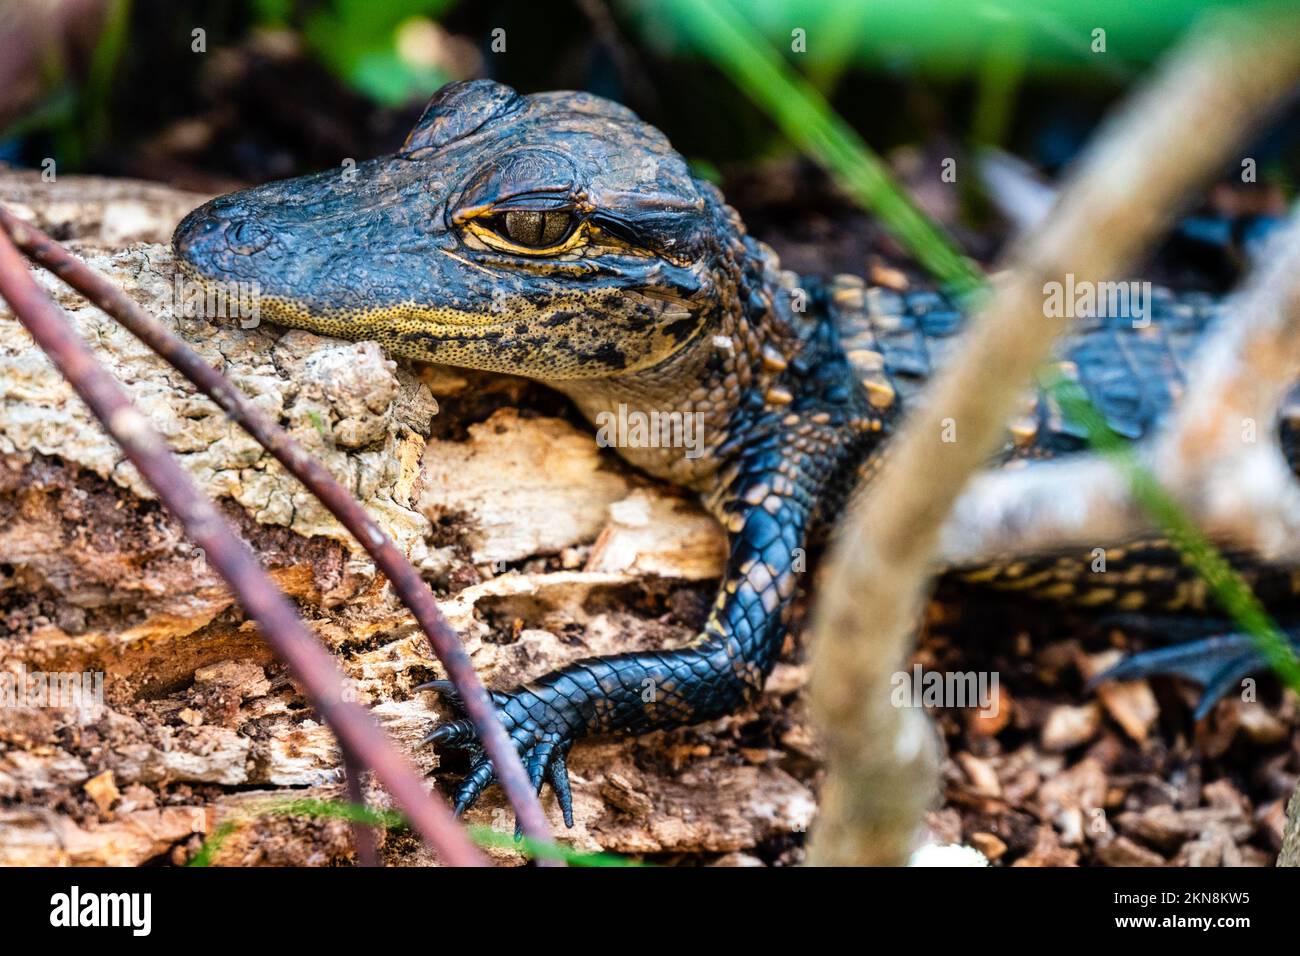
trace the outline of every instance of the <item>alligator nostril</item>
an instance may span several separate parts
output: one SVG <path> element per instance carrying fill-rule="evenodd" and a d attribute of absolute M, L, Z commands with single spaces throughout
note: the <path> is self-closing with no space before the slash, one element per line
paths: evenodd
<path fill-rule="evenodd" d="M 226 234 L 227 243 L 234 252 L 244 255 L 250 255 L 263 249 L 271 243 L 272 235 L 270 231 L 256 222 L 249 220 L 243 220 L 234 223 L 228 227 Z"/>
<path fill-rule="evenodd" d="M 174 234 L 173 243 L 177 253 L 186 258 L 201 250 L 206 241 L 220 228 L 220 222 L 201 207 L 188 215 L 179 225 Z"/>

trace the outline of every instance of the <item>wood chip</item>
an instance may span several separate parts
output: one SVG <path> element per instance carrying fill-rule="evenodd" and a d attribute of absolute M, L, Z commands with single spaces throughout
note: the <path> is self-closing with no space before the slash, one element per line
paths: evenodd
<path fill-rule="evenodd" d="M 639 789 L 631 780 L 616 772 L 610 772 L 606 777 L 600 791 L 602 797 L 609 803 L 638 818 L 646 817 L 653 811 L 654 805 L 650 798 Z"/>
<path fill-rule="evenodd" d="M 1167 865 L 1167 861 L 1157 853 L 1123 836 L 1119 836 L 1096 850 L 1098 858 L 1107 865 L 1121 867 L 1155 867 Z"/>
<path fill-rule="evenodd" d="M 1255 811 L 1255 819 L 1269 843 L 1275 851 L 1280 850 L 1283 844 L 1283 838 L 1286 822 L 1285 800 L 1277 799 L 1261 806 Z"/>
<path fill-rule="evenodd" d="M 987 709 L 979 708 L 972 709 L 967 712 L 967 728 L 969 733 L 977 737 L 993 737 L 1007 727 L 1011 720 L 1013 711 L 1013 701 L 1009 691 L 999 682 L 997 686 L 997 695 L 996 706 Z"/>
<path fill-rule="evenodd" d="M 1241 730 L 1250 741 L 1264 747 L 1274 746 L 1286 739 L 1291 729 L 1284 723 L 1266 706 L 1257 702 L 1239 702 L 1236 712 L 1237 721 Z"/>
<path fill-rule="evenodd" d="M 195 685 L 210 684 L 228 687 L 237 692 L 242 699 L 249 700 L 266 695 L 270 690 L 270 682 L 266 679 L 264 669 L 255 662 L 246 660 L 225 660 L 211 665 L 199 668 L 194 673 Z"/>
<path fill-rule="evenodd" d="M 1154 694 L 1146 680 L 1105 683 L 1098 688 L 1097 695 L 1106 711 L 1119 725 L 1131 739 L 1140 743 L 1145 742 L 1159 715 L 1159 707 Z"/>
<path fill-rule="evenodd" d="M 990 763 L 967 752 L 961 752 L 955 756 L 970 782 L 971 786 L 977 793 L 988 796 L 997 797 L 1001 795 L 1001 784 L 993 767 Z"/>
<path fill-rule="evenodd" d="M 720 857 L 709 865 L 715 867 L 763 867 L 767 865 L 759 858 L 743 852 L 731 852 Z"/>
<path fill-rule="evenodd" d="M 115 783 L 112 770 L 106 770 L 84 782 L 83 788 L 95 803 L 101 813 L 107 813 L 111 808 L 113 804 L 121 795 Z"/>
<path fill-rule="evenodd" d="M 994 834 L 982 831 L 971 834 L 970 843 L 991 861 L 995 861 L 1005 854 L 1007 850 L 1007 844 Z"/>
<path fill-rule="evenodd" d="M 1100 728 L 1100 710 L 1096 704 L 1091 702 L 1083 706 L 1058 705 L 1050 711 L 1042 730 L 1040 739 L 1043 747 L 1048 750 L 1058 752 L 1067 750 L 1092 740 L 1097 734 Z"/>
<path fill-rule="evenodd" d="M 1042 826 L 1038 832 L 1038 839 L 1032 850 L 1025 856 L 1013 863 L 1013 867 L 1058 867 L 1078 865 L 1078 851 L 1062 848 L 1051 826 Z"/>

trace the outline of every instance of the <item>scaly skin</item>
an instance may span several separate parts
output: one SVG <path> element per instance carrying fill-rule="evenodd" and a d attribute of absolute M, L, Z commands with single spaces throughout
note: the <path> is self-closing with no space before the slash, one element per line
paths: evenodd
<path fill-rule="evenodd" d="M 804 550 L 826 532 L 858 479 L 869 477 L 897 417 L 953 342 L 962 317 L 932 292 L 903 298 L 843 276 L 825 283 L 783 272 L 772 250 L 751 238 L 714 187 L 694 179 L 661 134 L 618 105 L 579 92 L 522 96 L 489 80 L 447 86 L 436 95 L 399 154 L 361 164 L 354 178 L 334 171 L 247 190 L 206 203 L 178 226 L 173 244 L 184 271 L 203 282 L 257 282 L 264 319 L 349 339 L 375 339 L 408 358 L 525 375 L 556 387 L 592 420 L 620 409 L 699 416 L 704 444 L 698 456 L 681 447 L 622 447 L 619 454 L 651 474 L 695 490 L 726 529 L 730 543 L 725 576 L 701 635 L 682 649 L 586 659 L 494 698 L 536 787 L 549 778 L 572 826 L 565 756 L 575 739 L 595 733 L 639 733 L 707 720 L 733 711 L 760 691 L 784 639 Z M 1150 330 L 1125 320 L 1094 320 L 1072 338 L 1067 354 L 1086 390 L 1120 432 L 1138 438 L 1175 398 L 1186 354 L 1211 315 L 1210 305 L 1161 298 Z M 1193 606 L 1190 580 L 1175 561 L 1149 561 L 1150 542 L 1131 572 L 1108 573 L 1105 588 L 1080 586 L 1079 562 L 1059 560 L 966 570 L 964 577 L 1045 597 L 1124 609 Z M 1044 457 L 1078 448 L 1080 436 L 1045 397 L 1031 397 L 1008 439 L 1005 458 Z M 495 777 L 467 719 L 437 727 L 428 740 L 472 749 L 474 760 L 457 796 L 457 809 L 468 807 Z"/>

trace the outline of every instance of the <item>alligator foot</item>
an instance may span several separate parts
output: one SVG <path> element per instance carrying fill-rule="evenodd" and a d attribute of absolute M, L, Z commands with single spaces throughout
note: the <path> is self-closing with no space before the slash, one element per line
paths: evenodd
<path fill-rule="evenodd" d="M 581 728 L 563 697 L 556 701 L 552 687 L 545 696 L 532 690 L 520 689 L 512 693 L 492 692 L 492 697 L 508 734 L 521 758 L 533 787 L 540 794 L 545 780 L 549 779 L 559 804 L 566 826 L 573 827 L 572 798 L 566 763 L 567 753 Z M 470 756 L 471 764 L 455 796 L 455 814 L 462 815 L 496 779 L 496 770 L 480 743 L 472 721 L 464 717 L 463 701 L 448 681 L 436 680 L 415 688 L 437 692 L 462 717 L 436 727 L 421 743 L 464 749 Z M 516 839 L 522 834 L 516 823 Z"/>
<path fill-rule="evenodd" d="M 1204 691 L 1194 713 L 1194 720 L 1201 720 L 1214 705 L 1250 674 L 1268 668 L 1267 660 L 1246 633 L 1233 632 L 1135 654 L 1093 678 L 1089 683 L 1090 688 L 1107 681 L 1136 679 L 1156 675 L 1183 677 L 1202 685 Z M 1292 636 L 1292 646 L 1300 649 L 1300 643 Z"/>

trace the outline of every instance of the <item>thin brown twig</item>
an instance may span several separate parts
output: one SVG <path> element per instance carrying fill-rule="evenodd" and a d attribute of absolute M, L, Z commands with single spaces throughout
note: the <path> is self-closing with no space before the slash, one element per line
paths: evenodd
<path fill-rule="evenodd" d="M 233 533 L 212 502 L 202 495 L 160 437 L 75 332 L 67 316 L 37 284 L 7 234 L 0 235 L 0 295 L 9 302 L 14 314 L 141 474 L 225 581 L 244 610 L 299 684 L 311 705 L 333 730 L 342 750 L 359 765 L 370 767 L 420 834 L 445 863 L 458 866 L 484 865 L 483 859 L 447 807 L 426 790 L 422 780 L 367 710 L 346 699 L 342 675 L 240 538 Z"/>
<path fill-rule="evenodd" d="M 498 718 L 495 707 L 466 654 L 456 632 L 442 614 L 428 586 L 407 559 L 356 500 L 318 461 L 309 455 L 286 432 L 257 409 L 233 384 L 145 311 L 112 282 L 91 269 L 43 232 L 20 220 L 0 204 L 0 227 L 29 258 L 41 265 L 123 325 L 210 398 L 307 488 L 362 545 L 421 627 L 435 656 L 443 665 L 476 728 L 525 835 L 542 842 L 551 842 L 552 832 L 514 746 Z M 564 865 L 562 861 L 546 861 L 543 865 Z"/>

